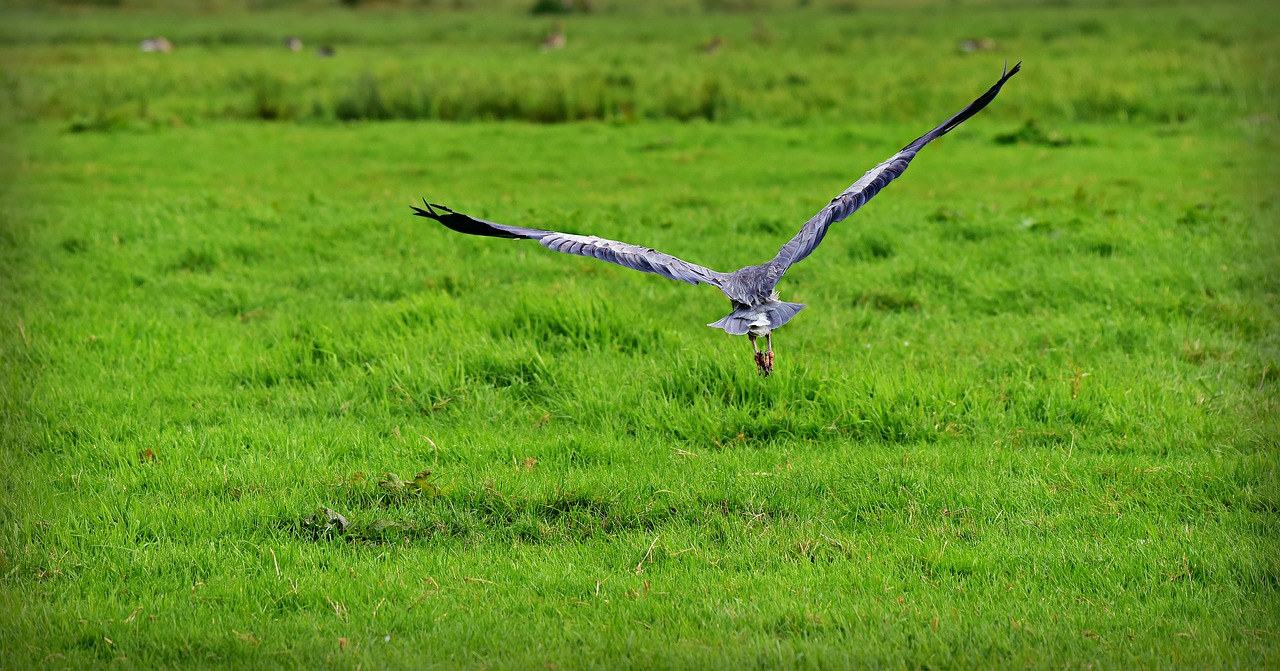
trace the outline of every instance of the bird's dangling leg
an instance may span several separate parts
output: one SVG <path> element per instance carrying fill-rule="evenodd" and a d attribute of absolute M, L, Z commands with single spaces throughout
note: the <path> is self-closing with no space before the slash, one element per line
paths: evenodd
<path fill-rule="evenodd" d="M 766 376 L 773 371 L 773 365 L 774 357 L 771 340 L 771 333 L 766 336 L 766 344 L 767 346 L 766 351 L 763 356 L 766 370 Z"/>

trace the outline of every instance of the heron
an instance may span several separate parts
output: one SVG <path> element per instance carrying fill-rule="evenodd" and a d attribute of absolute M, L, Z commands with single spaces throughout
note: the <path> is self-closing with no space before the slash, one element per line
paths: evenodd
<path fill-rule="evenodd" d="M 868 171 L 807 221 L 773 258 L 763 264 L 746 266 L 731 272 L 719 272 L 646 247 L 598 237 L 502 224 L 472 217 L 423 199 L 424 208 L 412 206 L 415 215 L 433 219 L 448 228 L 461 233 L 499 238 L 537 240 L 542 246 L 557 252 L 591 257 L 694 285 L 707 284 L 719 289 L 731 302 L 731 313 L 707 325 L 733 335 L 747 335 L 752 346 L 758 373 L 767 378 L 774 370 L 773 332 L 794 318 L 806 305 L 781 301 L 776 287 L 789 268 L 809 256 L 823 240 L 832 225 L 850 216 L 906 170 L 911 161 L 924 146 L 946 134 L 983 109 L 996 97 L 1005 83 L 1020 70 L 1020 61 L 1011 70 L 1006 66 L 1000 79 L 983 94 L 959 112 L 907 145 L 888 159 Z M 758 341 L 762 337 L 766 348 L 761 350 Z"/>

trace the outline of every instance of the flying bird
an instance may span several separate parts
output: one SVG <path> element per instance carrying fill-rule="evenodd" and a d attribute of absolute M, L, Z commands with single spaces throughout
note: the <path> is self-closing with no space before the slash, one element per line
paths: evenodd
<path fill-rule="evenodd" d="M 947 133 L 986 107 L 997 95 L 1006 81 L 1021 69 L 1019 63 L 1004 72 L 998 82 L 965 108 L 866 173 L 804 224 L 796 235 L 781 248 L 776 256 L 763 264 L 747 266 L 731 272 L 719 272 L 649 248 L 603 238 L 508 225 L 478 219 L 423 200 L 425 209 L 412 206 L 415 215 L 432 219 L 455 231 L 472 235 L 517 239 L 532 239 L 554 251 L 595 258 L 692 284 L 708 284 L 718 288 L 731 301 L 732 313 L 708 325 L 732 335 L 747 335 L 752 345 L 758 372 L 767 377 L 775 368 L 771 333 L 792 319 L 806 305 L 781 301 L 775 287 L 789 268 L 810 255 L 823 239 L 832 225 L 850 216 L 907 169 L 911 161 L 924 146 Z M 761 352 L 757 338 L 765 338 L 767 348 Z"/>

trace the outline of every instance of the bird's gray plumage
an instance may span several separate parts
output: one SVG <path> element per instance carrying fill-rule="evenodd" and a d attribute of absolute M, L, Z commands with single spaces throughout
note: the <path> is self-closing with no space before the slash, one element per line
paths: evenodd
<path fill-rule="evenodd" d="M 655 273 L 671 279 L 690 283 L 718 285 L 724 274 L 706 268 L 648 248 L 593 236 L 585 236 L 495 223 L 457 213 L 442 205 L 428 203 L 424 200 L 425 209 L 414 207 L 415 214 L 433 219 L 453 230 L 467 234 L 493 237 L 534 239 L 546 248 L 563 253 L 592 257 L 644 272 Z"/>
<path fill-rule="evenodd" d="M 830 226 L 846 218 L 864 205 L 882 189 L 905 171 L 911 161 L 924 146 L 947 133 L 978 112 L 994 99 L 1005 82 L 1020 70 L 1019 62 L 985 93 L 963 110 L 922 136 L 907 145 L 895 155 L 870 170 L 810 219 L 792 239 L 780 249 L 779 253 L 770 263 L 782 265 L 785 269 L 807 257 L 821 242 Z"/>
<path fill-rule="evenodd" d="M 718 272 L 645 247 L 602 238 L 500 224 L 471 217 L 424 200 L 425 209 L 413 207 L 416 215 L 433 219 L 458 232 L 492 237 L 534 239 L 552 251 L 593 257 L 638 270 L 693 284 L 708 284 L 718 287 L 731 301 L 734 312 L 709 325 L 737 335 L 765 336 L 791 319 L 804 305 L 779 301 L 775 289 L 781 278 L 791 266 L 809 256 L 821 242 L 832 225 L 850 216 L 906 170 L 911 161 L 924 146 L 947 133 L 981 110 L 995 98 L 1006 81 L 1020 70 L 1020 63 L 1004 72 L 1000 80 L 981 96 L 957 114 L 907 145 L 893 156 L 866 173 L 805 223 L 794 237 L 782 246 L 774 258 L 763 264 L 744 267 L 729 273 Z"/>

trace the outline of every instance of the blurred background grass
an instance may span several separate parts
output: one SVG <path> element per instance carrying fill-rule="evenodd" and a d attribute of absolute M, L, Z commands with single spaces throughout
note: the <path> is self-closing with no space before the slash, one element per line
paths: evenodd
<path fill-rule="evenodd" d="M 1059 122 L 1215 122 L 1273 112 L 1277 101 L 1276 2 L 1171 3 L 1154 13 L 1146 3 L 1061 2 L 955 2 L 947 6 L 948 21 L 939 21 L 931 3 L 839 2 L 597 2 L 592 9 L 551 16 L 532 12 L 535 2 L 229 2 L 121 3 L 7 5 L 0 14 L 0 116 L 11 119 L 60 118 L 76 129 L 223 119 L 324 121 L 397 119 L 512 120 L 547 123 L 594 119 L 622 122 L 650 119 L 800 123 L 827 120 L 927 120 L 972 92 L 972 72 L 1009 59 L 1054 65 L 1028 68 L 1020 95 L 989 111 L 995 117 Z M 139 40 L 162 35 L 176 45 L 172 53 L 142 53 Z M 559 29 L 565 37 L 563 48 L 541 51 L 539 42 Z M 294 53 L 282 45 L 288 35 L 301 38 L 304 48 Z M 332 47 L 333 57 L 317 57 L 320 46 Z"/>

